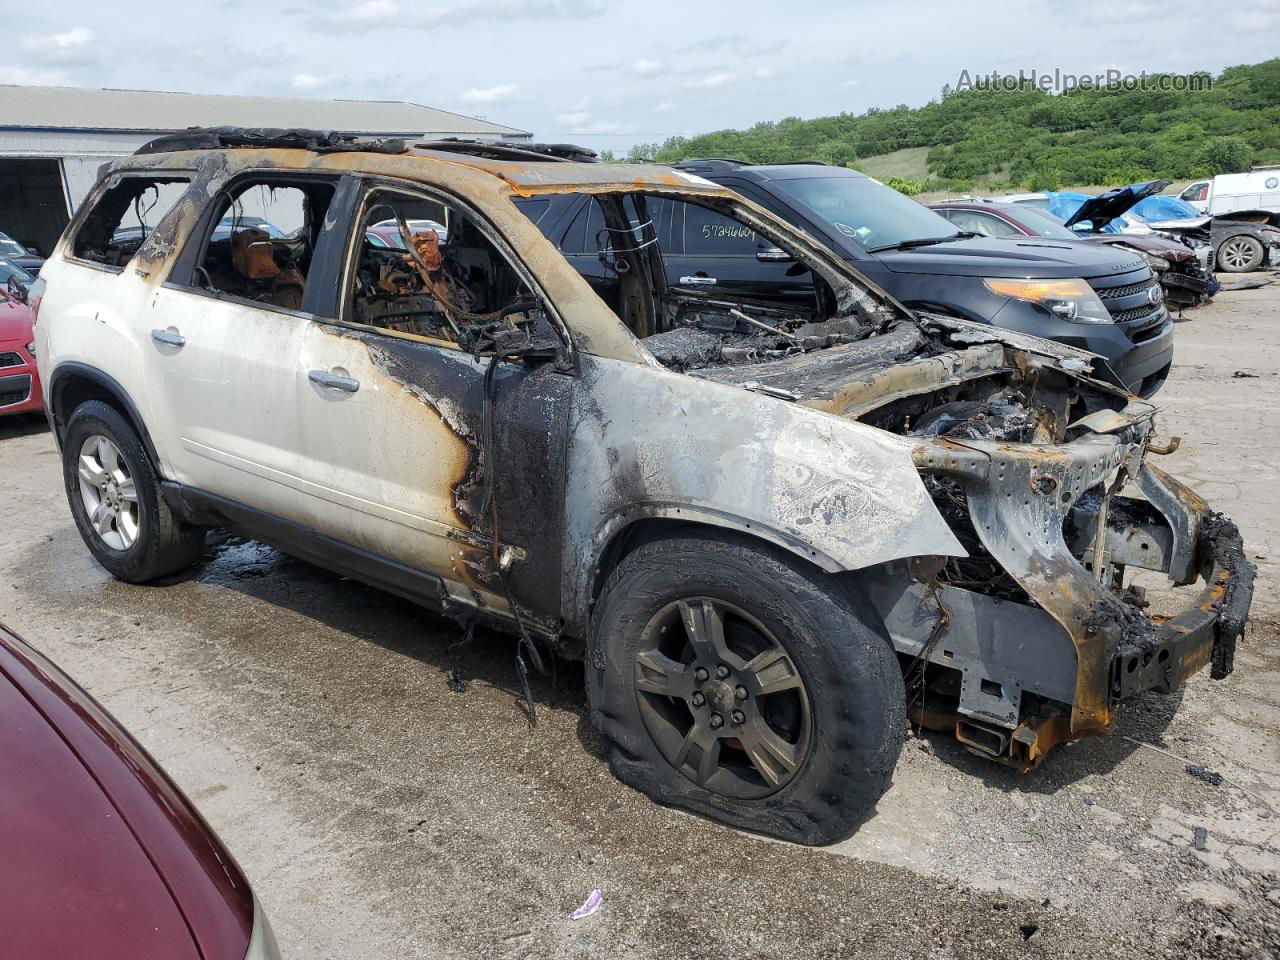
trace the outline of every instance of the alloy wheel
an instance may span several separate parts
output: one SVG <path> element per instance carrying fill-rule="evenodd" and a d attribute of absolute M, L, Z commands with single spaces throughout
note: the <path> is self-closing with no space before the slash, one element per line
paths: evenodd
<path fill-rule="evenodd" d="M 1220 253 L 1220 261 L 1229 268 L 1238 269 L 1248 266 L 1254 259 L 1256 252 L 1253 244 L 1246 238 L 1235 238 L 1224 244 Z"/>
<path fill-rule="evenodd" d="M 91 435 L 81 446 L 77 466 L 80 492 L 86 515 L 95 534 L 107 546 L 115 550 L 127 550 L 136 542 L 139 531 L 139 510 L 136 486 L 120 450 L 112 440 L 102 435 Z"/>
<path fill-rule="evenodd" d="M 671 603 L 656 614 L 644 628 L 634 667 L 633 682 L 645 727 L 663 756 L 686 777 L 710 791 L 732 798 L 762 797 L 782 788 L 800 771 L 808 752 L 813 727 L 810 701 L 804 680 L 784 645 L 756 619 L 736 605 L 709 597 L 695 597 Z"/>

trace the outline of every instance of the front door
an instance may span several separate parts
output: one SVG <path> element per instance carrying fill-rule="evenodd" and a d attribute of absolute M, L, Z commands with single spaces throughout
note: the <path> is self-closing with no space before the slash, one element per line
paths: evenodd
<path fill-rule="evenodd" d="M 505 316 L 553 345 L 558 340 L 531 279 L 485 222 L 455 199 L 404 188 L 371 186 L 354 214 L 337 320 L 315 319 L 303 334 L 300 357 L 308 378 L 298 398 L 300 440 L 307 479 L 326 488 L 340 512 L 341 540 L 400 565 L 437 575 L 451 594 L 471 605 L 506 607 L 508 589 L 524 613 L 549 626 L 559 613 L 560 545 L 563 534 L 565 421 L 574 380 L 551 360 L 500 360 L 485 383 L 492 359 L 463 350 L 475 326 Z M 402 219 L 417 254 L 408 253 L 403 237 L 392 231 L 390 247 L 369 240 L 369 225 Z M 427 220 L 448 224 L 444 230 L 418 224 Z"/>

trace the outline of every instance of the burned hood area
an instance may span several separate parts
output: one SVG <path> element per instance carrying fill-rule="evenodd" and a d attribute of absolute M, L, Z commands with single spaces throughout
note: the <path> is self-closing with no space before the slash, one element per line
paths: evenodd
<path fill-rule="evenodd" d="M 658 365 L 689 380 L 725 386 L 883 431 L 905 445 L 936 515 L 958 546 L 948 554 L 908 557 L 850 572 L 882 618 L 903 664 L 916 722 L 950 731 L 972 751 L 1023 769 L 1033 768 L 1056 743 L 1109 732 L 1122 701 L 1149 689 L 1169 691 L 1211 662 L 1215 678 L 1228 672 L 1252 594 L 1252 572 L 1235 525 L 1149 461 L 1177 446 L 1156 436 L 1155 406 L 1097 378 L 1102 358 L 1066 345 L 941 315 L 914 314 L 816 245 L 729 199 L 703 196 L 688 199 L 733 220 L 775 258 L 782 252 L 813 279 L 813 296 L 795 304 L 697 287 L 691 276 L 667 268 L 642 193 L 597 194 L 602 213 L 589 282 Z M 1175 585 L 1203 584 L 1181 614 L 1153 616 L 1131 570 L 1160 570 Z M 902 519 L 903 539 L 925 521 Z M 764 437 L 782 451 L 789 437 Z"/>

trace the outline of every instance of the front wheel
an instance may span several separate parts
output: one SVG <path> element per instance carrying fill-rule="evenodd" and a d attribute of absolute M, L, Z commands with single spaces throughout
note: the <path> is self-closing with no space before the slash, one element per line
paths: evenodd
<path fill-rule="evenodd" d="M 1247 235 L 1236 235 L 1227 239 L 1219 246 L 1216 259 L 1219 268 L 1228 272 L 1252 272 L 1260 267 L 1264 258 L 1264 247 L 1258 239 Z"/>
<path fill-rule="evenodd" d="M 89 401 L 76 408 L 70 418 L 62 448 L 65 486 L 74 521 L 88 549 L 103 567 L 118 579 L 134 583 L 147 582 L 185 568 L 198 558 L 205 542 L 204 529 L 187 524 L 173 514 L 160 491 L 157 475 L 136 431 L 118 411 L 101 401 Z"/>
<path fill-rule="evenodd" d="M 594 724 L 610 740 L 610 765 L 616 776 L 655 800 L 699 812 L 731 825 L 804 844 L 830 843 L 847 835 L 866 817 L 889 784 L 905 733 L 905 695 L 897 658 L 873 611 L 846 583 L 801 564 L 769 546 L 724 534 L 652 542 L 628 555 L 607 582 L 596 613 L 587 675 Z"/>

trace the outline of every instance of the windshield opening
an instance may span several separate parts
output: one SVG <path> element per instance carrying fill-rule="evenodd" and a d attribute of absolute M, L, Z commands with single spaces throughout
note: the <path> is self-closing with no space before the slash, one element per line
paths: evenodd
<path fill-rule="evenodd" d="M 953 239 L 961 234 L 949 221 L 893 189 L 867 177 L 828 177 L 779 181 L 777 186 L 811 211 L 818 221 L 832 228 L 835 235 L 855 242 L 868 251 L 887 249 L 909 242 Z"/>

